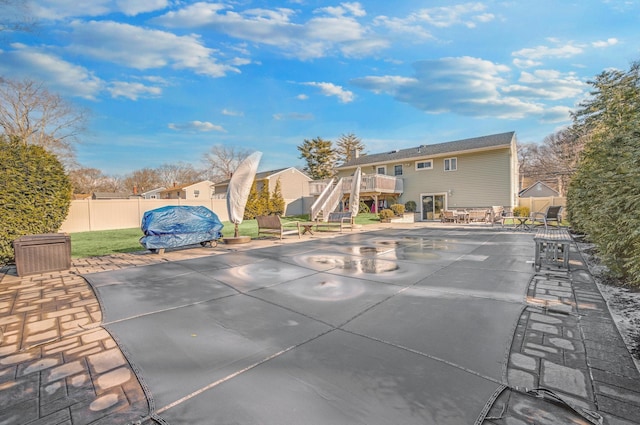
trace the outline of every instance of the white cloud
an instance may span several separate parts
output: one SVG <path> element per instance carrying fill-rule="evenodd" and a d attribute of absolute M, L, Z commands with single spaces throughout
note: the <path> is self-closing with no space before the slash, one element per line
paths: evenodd
<path fill-rule="evenodd" d="M 300 94 L 295 97 L 299 100 L 308 100 L 309 98 L 309 96 L 305 94 Z"/>
<path fill-rule="evenodd" d="M 429 113 L 443 113 L 447 112 L 476 117 L 491 117 L 505 119 L 519 119 L 534 115 L 541 119 L 549 116 L 551 111 L 555 111 L 554 117 L 558 117 L 557 109 L 546 108 L 541 100 L 567 98 L 579 94 L 583 85 L 572 74 L 564 75 L 550 71 L 541 71 L 537 73 L 524 74 L 518 84 L 509 84 L 510 69 L 506 66 L 478 58 L 468 57 L 452 57 L 435 60 L 422 61 L 414 64 L 415 75 L 410 77 L 394 75 L 364 77 L 352 80 L 353 84 L 376 93 L 384 93 L 392 96 L 397 100 Z M 551 80 L 545 88 L 545 79 Z M 559 94 L 551 93 L 556 89 Z"/>
<path fill-rule="evenodd" d="M 151 12 L 166 9 L 169 4 L 168 0 L 94 0 L 88 1 L 66 0 L 40 0 L 29 2 L 29 11 L 36 17 L 45 20 L 59 20 L 72 17 L 92 17 L 103 16 L 108 14 L 121 12 L 129 16 L 134 16 L 140 13 Z"/>
<path fill-rule="evenodd" d="M 546 123 L 567 122 L 571 117 L 572 108 L 565 106 L 556 106 L 552 107 L 545 108 L 540 118 L 541 121 Z"/>
<path fill-rule="evenodd" d="M 430 39 L 434 38 L 431 33 L 420 24 L 415 22 L 415 20 L 391 17 L 383 16 L 378 16 L 373 20 L 374 25 L 386 27 L 390 32 L 398 34 L 405 34 L 422 39 Z"/>
<path fill-rule="evenodd" d="M 519 58 L 524 58 L 525 60 L 534 61 L 546 58 L 568 58 L 583 53 L 584 49 L 584 46 L 571 43 L 572 42 L 562 45 L 555 40 L 549 40 L 556 43 L 556 46 L 539 46 L 532 48 L 525 48 L 512 53 L 512 56 Z"/>
<path fill-rule="evenodd" d="M 128 0 L 117 0 L 116 3 L 120 11 L 130 16 L 134 16 L 138 14 L 143 13 L 161 10 L 166 9 L 169 5 L 168 0 L 134 0 L 136 1 Z"/>
<path fill-rule="evenodd" d="M 229 65 L 218 63 L 214 57 L 215 51 L 204 46 L 198 36 L 192 35 L 180 36 L 164 31 L 146 29 L 126 24 L 109 21 L 94 21 L 84 22 L 76 21 L 71 24 L 74 41 L 68 48 L 69 51 L 79 54 L 137 69 L 161 68 L 167 66 L 171 66 L 176 69 L 189 69 L 197 73 L 214 77 L 220 77 L 225 75 L 229 72 L 239 72 L 237 68 Z"/>
<path fill-rule="evenodd" d="M 457 5 L 429 8 L 422 9 L 410 16 L 411 21 L 425 22 L 435 27 L 450 27 L 456 25 L 463 25 L 469 27 L 475 27 L 477 22 L 481 22 L 485 23 L 490 21 L 495 17 L 489 13 L 485 13 L 486 7 L 483 3 L 466 3 Z"/>
<path fill-rule="evenodd" d="M 159 87 L 147 86 L 141 83 L 133 82 L 135 83 L 123 82 L 113 82 L 108 89 L 108 90 L 113 98 L 124 97 L 132 100 L 136 100 L 141 97 L 156 97 L 162 95 L 162 89 Z"/>
<path fill-rule="evenodd" d="M 517 58 L 513 60 L 513 64 L 518 67 L 521 68 L 529 68 L 538 66 L 542 65 L 542 62 L 529 59 L 521 59 Z"/>
<path fill-rule="evenodd" d="M 481 3 L 467 3 L 458 5 L 421 9 L 404 17 L 399 17 L 377 16 L 373 21 L 374 26 L 383 26 L 392 33 L 409 35 L 420 40 L 434 39 L 434 37 L 427 27 L 444 28 L 459 25 L 465 26 L 469 28 L 475 28 L 478 23 L 488 23 L 496 18 L 493 14 L 485 12 L 486 6 Z"/>
<path fill-rule="evenodd" d="M 367 14 L 359 3 L 344 3 L 335 7 L 316 9 L 315 16 L 305 21 L 295 22 L 296 12 L 288 8 L 268 9 L 250 9 L 242 11 L 235 11 L 228 5 L 198 2 L 186 6 L 179 10 L 169 12 L 153 20 L 154 23 L 174 28 L 205 28 L 220 32 L 237 39 L 262 45 L 267 45 L 280 50 L 286 55 L 304 59 L 318 58 L 338 53 L 348 56 L 354 53 L 354 44 L 367 40 L 370 36 L 367 30 L 357 19 Z M 357 52 L 359 56 L 387 47 L 388 43 L 376 43 L 360 44 Z M 367 48 L 372 50 L 362 51 Z"/>
<path fill-rule="evenodd" d="M 301 84 L 320 88 L 323 95 L 328 96 L 334 96 L 338 98 L 341 103 L 349 103 L 354 100 L 354 96 L 353 92 L 346 90 L 341 86 L 336 85 L 332 83 L 322 82 L 307 82 Z"/>
<path fill-rule="evenodd" d="M 188 131 L 207 132 L 211 131 L 226 132 L 226 131 L 222 126 L 213 124 L 209 122 L 205 121 L 200 121 L 197 120 L 178 124 L 174 123 L 168 124 L 168 128 L 178 131 Z"/>
<path fill-rule="evenodd" d="M 91 99 L 95 98 L 104 87 L 104 82 L 84 67 L 70 63 L 55 55 L 35 48 L 16 43 L 11 46 L 14 50 L 0 51 L 0 74 L 14 78 L 30 78 L 46 82 L 48 87 L 65 94 Z"/>
<path fill-rule="evenodd" d="M 222 114 L 228 116 L 244 116 L 244 113 L 240 111 L 236 111 L 224 108 L 222 111 Z"/>
<path fill-rule="evenodd" d="M 596 48 L 603 48 L 611 46 L 618 44 L 619 41 L 615 38 L 608 38 L 607 40 L 603 40 L 592 42 L 592 46 Z"/>

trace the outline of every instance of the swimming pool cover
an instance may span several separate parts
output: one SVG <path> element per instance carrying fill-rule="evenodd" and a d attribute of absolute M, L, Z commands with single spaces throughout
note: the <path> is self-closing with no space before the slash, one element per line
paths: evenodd
<path fill-rule="evenodd" d="M 531 275 L 531 239 L 504 233 L 424 230 L 403 233 L 384 231 L 357 234 L 154 265 L 85 275 L 98 295 L 103 311 L 103 325 L 115 337 L 146 389 L 153 417 L 160 422 L 172 424 L 435 424 L 442 425 L 479 424 L 506 381 L 507 356 Z"/>

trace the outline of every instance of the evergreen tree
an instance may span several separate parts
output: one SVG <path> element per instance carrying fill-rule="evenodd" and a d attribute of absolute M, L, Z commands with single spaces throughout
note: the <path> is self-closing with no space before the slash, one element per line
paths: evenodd
<path fill-rule="evenodd" d="M 340 136 L 337 142 L 336 152 L 338 160 L 343 163 L 346 163 L 354 159 L 354 154 L 359 154 L 365 149 L 365 145 L 362 143 L 361 139 L 356 136 L 352 133 Z"/>
<path fill-rule="evenodd" d="M 257 190 L 257 186 L 255 181 L 254 181 L 250 190 L 245 209 L 243 217 L 244 220 L 255 219 L 256 216 L 261 214 L 258 213 L 259 209 L 259 194 Z"/>
<path fill-rule="evenodd" d="M 280 178 L 278 178 L 271 199 L 271 204 L 270 209 L 271 213 L 280 216 L 284 214 L 285 210 L 285 201 L 282 195 L 281 188 L 281 183 Z"/>
<path fill-rule="evenodd" d="M 10 138 L 0 135 L 0 150 L 4 158 L 0 162 L 0 179 L 3 183 L 0 188 L 0 215 L 2 222 L 0 233 L 0 265 L 13 260 L 14 252 L 11 244 L 14 239 L 24 235 L 57 232 L 67 215 L 70 206 L 72 190 L 70 181 L 57 157 L 40 146 L 28 144 L 17 138 Z"/>
<path fill-rule="evenodd" d="M 259 195 L 257 205 L 257 215 L 269 215 L 271 212 L 270 204 L 271 204 L 268 180 L 264 180 L 263 183 L 262 188 Z"/>
<path fill-rule="evenodd" d="M 577 134 L 586 135 L 586 144 L 575 174 L 571 180 L 567 197 L 567 207 L 572 227 L 585 234 L 597 247 L 604 262 L 615 275 L 626 280 L 629 285 L 640 286 L 640 234 L 637 230 L 640 226 L 640 196 L 640 98 L 640 62 L 632 65 L 629 71 L 605 71 L 590 83 L 595 89 L 592 93 L 592 98 L 580 105 L 581 109 L 575 113 L 573 131 Z"/>
<path fill-rule="evenodd" d="M 307 165 L 303 170 L 315 180 L 320 180 L 330 178 L 335 174 L 336 153 L 332 146 L 332 142 L 318 137 L 314 139 L 310 140 L 305 139 L 302 145 L 297 147 L 301 153 L 300 158 L 305 159 Z"/>

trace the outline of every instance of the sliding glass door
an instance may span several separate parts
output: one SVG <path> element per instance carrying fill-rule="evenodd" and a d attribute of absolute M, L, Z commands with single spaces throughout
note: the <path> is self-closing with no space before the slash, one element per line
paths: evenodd
<path fill-rule="evenodd" d="M 422 220 L 436 220 L 440 219 L 440 214 L 446 207 L 446 194 L 421 194 Z"/>

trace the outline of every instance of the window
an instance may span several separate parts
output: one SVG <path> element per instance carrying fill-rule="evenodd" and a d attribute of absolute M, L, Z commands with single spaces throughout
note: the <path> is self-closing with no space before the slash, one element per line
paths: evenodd
<path fill-rule="evenodd" d="M 402 165 L 395 165 L 394 168 L 394 175 L 397 176 L 403 175 L 403 172 Z"/>
<path fill-rule="evenodd" d="M 386 173 L 386 167 L 384 166 L 378 166 L 376 172 L 376 174 L 380 174 L 385 175 Z"/>
<path fill-rule="evenodd" d="M 457 158 L 446 158 L 444 161 L 444 171 L 456 171 L 457 169 Z"/>
<path fill-rule="evenodd" d="M 431 160 L 427 160 L 423 161 L 420 161 L 415 163 L 415 166 L 416 170 L 423 170 L 432 169 L 433 167 L 433 161 Z"/>
<path fill-rule="evenodd" d="M 199 197 L 200 191 L 198 190 L 194 190 L 194 195 L 195 197 Z"/>

